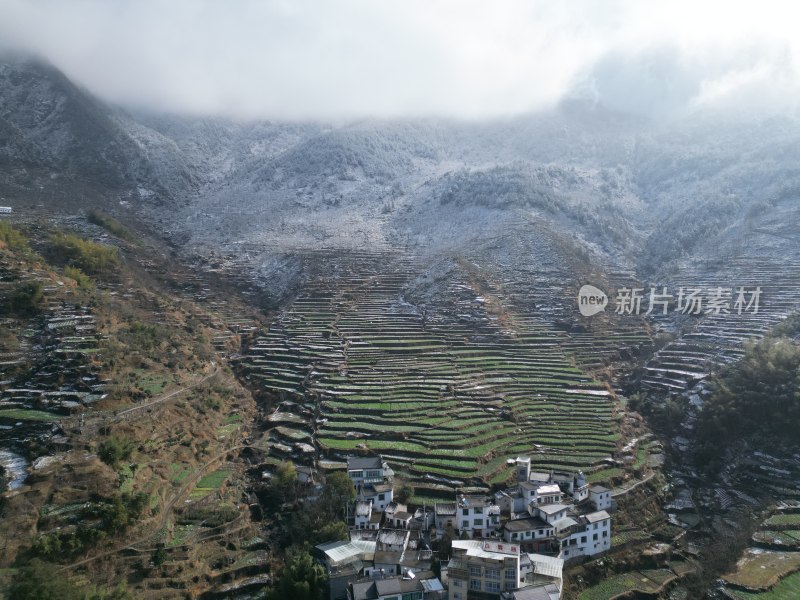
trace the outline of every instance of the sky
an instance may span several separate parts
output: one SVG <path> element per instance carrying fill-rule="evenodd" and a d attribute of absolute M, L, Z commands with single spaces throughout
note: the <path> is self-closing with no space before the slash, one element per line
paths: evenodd
<path fill-rule="evenodd" d="M 277 119 L 393 118 L 431 116 L 473 119 L 506 117 L 550 108 L 564 99 L 578 97 L 610 107 L 660 119 L 709 108 L 768 111 L 796 110 L 800 88 L 800 37 L 794 29 L 800 21 L 800 4 L 792 1 L 574 0 L 568 1 L 486 0 L 0 0 L 0 47 L 28 51 L 44 57 L 99 97 L 117 104 L 169 112 Z"/>

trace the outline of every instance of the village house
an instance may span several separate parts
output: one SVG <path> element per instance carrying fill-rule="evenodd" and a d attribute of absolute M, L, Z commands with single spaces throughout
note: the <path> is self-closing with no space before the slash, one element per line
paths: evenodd
<path fill-rule="evenodd" d="M 559 600 L 563 584 L 563 572 L 564 560 L 556 557 L 538 554 L 522 554 L 520 562 L 520 575 L 521 583 L 520 588 L 513 590 L 508 590 L 501 593 L 501 600 Z"/>
<path fill-rule="evenodd" d="M 368 529 L 369 527 L 372 515 L 372 503 L 365 501 L 356 501 L 354 511 L 354 522 L 353 527 L 356 529 Z"/>
<path fill-rule="evenodd" d="M 394 474 L 386 462 L 384 462 L 380 456 L 375 457 L 348 457 L 347 462 L 347 475 L 353 482 L 354 486 L 358 487 L 365 484 L 381 484 L 393 478 Z"/>
<path fill-rule="evenodd" d="M 564 473 L 539 473 L 531 470 L 531 460 L 527 457 L 519 457 L 510 461 L 515 463 L 518 480 L 517 486 L 494 495 L 499 504 L 510 517 L 503 525 L 500 533 L 505 542 L 518 543 L 525 551 L 542 552 L 558 552 L 558 557 L 569 560 L 576 557 L 592 555 L 609 550 L 611 546 L 611 518 L 607 511 L 612 507 L 611 491 L 601 486 L 588 486 L 582 471 L 575 475 Z"/>
<path fill-rule="evenodd" d="M 356 489 L 356 498 L 353 508 L 353 519 L 347 524 L 354 529 L 378 529 L 382 521 L 382 513 L 389 507 L 393 513 L 398 509 L 393 500 L 393 472 L 388 465 L 381 457 L 347 457 L 347 474 Z M 400 527 L 408 527 L 410 523 L 406 523 Z"/>
<path fill-rule="evenodd" d="M 387 506 L 393 502 L 393 487 L 391 483 L 382 483 L 380 484 L 363 484 L 356 486 L 356 499 L 360 501 L 372 502 L 373 511 L 382 512 Z"/>
<path fill-rule="evenodd" d="M 546 552 L 550 550 L 553 545 L 554 535 L 554 529 L 552 525 L 540 518 L 536 517 L 528 517 L 506 521 L 503 526 L 501 532 L 503 539 L 509 542 L 518 544 L 526 550 L 534 552 Z"/>
<path fill-rule="evenodd" d="M 574 517 L 568 517 L 555 523 L 556 537 L 559 541 L 560 547 L 559 557 L 567 560 L 577 557 L 594 555 L 609 550 L 611 546 L 611 519 L 609 514 L 604 510 Z"/>
<path fill-rule="evenodd" d="M 414 513 L 413 519 L 410 524 L 410 528 L 413 530 L 420 530 L 428 532 L 434 525 L 434 510 L 423 506 L 422 508 L 417 508 Z"/>
<path fill-rule="evenodd" d="M 471 598 L 514 600 L 558 600 L 562 586 L 563 559 L 536 554 L 522 553 L 519 545 L 495 540 L 453 540 L 452 545 L 452 558 L 443 569 L 443 577 L 446 577 L 450 600 L 467 600 Z"/>
<path fill-rule="evenodd" d="M 397 510 L 390 520 L 387 518 L 387 526 L 393 527 L 397 529 L 411 529 L 411 525 L 413 518 L 414 518 L 412 514 L 406 511 L 401 511 Z"/>
<path fill-rule="evenodd" d="M 384 514 L 387 521 L 392 519 L 395 513 L 399 511 L 408 511 L 408 505 L 404 504 L 393 501 L 386 506 L 384 510 Z"/>
<path fill-rule="evenodd" d="M 500 591 L 516 589 L 520 586 L 520 550 L 519 545 L 487 540 L 453 540 L 452 545 L 452 557 L 446 568 L 449 596 L 449 600 L 465 600 L 475 593 L 481 592 L 499 597 Z"/>
<path fill-rule="evenodd" d="M 438 503 L 434 505 L 434 523 L 436 528 L 439 533 L 444 532 L 447 528 L 456 528 L 456 503 Z"/>
<path fill-rule="evenodd" d="M 498 530 L 500 525 L 500 507 L 494 503 L 493 499 L 489 496 L 475 495 L 468 496 L 461 494 L 456 497 L 456 508 L 455 525 L 460 535 L 466 534 L 469 538 L 478 537 L 487 537 Z"/>
<path fill-rule="evenodd" d="M 431 572 L 427 571 L 418 574 L 410 573 L 404 576 L 384 577 L 371 578 L 350 584 L 348 591 L 348 600 L 443 600 L 446 596 L 446 591 L 440 580 Z"/>
<path fill-rule="evenodd" d="M 327 572 L 329 584 L 329 600 L 347 600 L 348 585 L 356 581 L 361 575 L 365 568 L 373 565 L 376 546 L 376 542 L 367 540 L 353 540 L 351 541 L 337 541 L 321 544 L 315 547 L 314 551 L 315 555 Z"/>
<path fill-rule="evenodd" d="M 611 491 L 603 486 L 595 485 L 589 488 L 589 502 L 594 505 L 596 511 L 611 509 L 612 504 Z"/>

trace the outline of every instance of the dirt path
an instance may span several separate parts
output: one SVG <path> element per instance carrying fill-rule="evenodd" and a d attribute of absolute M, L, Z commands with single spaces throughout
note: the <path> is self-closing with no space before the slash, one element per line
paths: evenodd
<path fill-rule="evenodd" d="M 629 487 L 612 490 L 611 494 L 613 498 L 623 495 L 633 490 L 639 486 L 647 482 L 655 476 L 656 472 L 653 471 L 643 479 L 638 481 Z"/>
<path fill-rule="evenodd" d="M 212 363 L 214 369 L 211 373 L 190 385 L 180 388 L 145 404 L 139 405 L 123 410 L 108 420 L 112 422 L 120 419 L 136 411 L 157 405 L 197 387 L 219 374 L 221 368 Z"/>

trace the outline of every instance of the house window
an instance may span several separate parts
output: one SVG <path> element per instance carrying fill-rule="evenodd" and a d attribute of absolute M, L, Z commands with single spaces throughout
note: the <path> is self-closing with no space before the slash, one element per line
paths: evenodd
<path fill-rule="evenodd" d="M 569 550 L 564 550 L 563 552 L 564 556 L 568 556 L 569 554 Z"/>
<path fill-rule="evenodd" d="M 516 580 L 516 573 L 515 569 L 506 569 L 505 574 L 505 578 L 508 579 L 512 580 Z"/>
<path fill-rule="evenodd" d="M 494 568 L 490 568 L 486 567 L 484 577 L 487 579 L 496 580 L 500 580 L 500 569 Z"/>
<path fill-rule="evenodd" d="M 608 532 L 607 531 L 603 531 L 602 536 L 602 537 L 606 538 L 608 536 Z"/>
<path fill-rule="evenodd" d="M 587 541 L 587 536 L 581 536 L 581 543 L 586 543 Z"/>
<path fill-rule="evenodd" d="M 596 523 L 593 524 L 593 529 L 597 530 L 596 529 L 598 528 L 598 524 Z"/>
<path fill-rule="evenodd" d="M 541 528 L 539 531 L 538 529 L 538 535 L 542 536 L 544 532 Z"/>
<path fill-rule="evenodd" d="M 469 510 L 465 508 L 466 509 L 462 509 L 462 515 L 467 516 L 469 515 Z"/>
<path fill-rule="evenodd" d="M 483 519 L 479 518 L 475 518 L 477 519 L 474 519 L 474 525 L 477 526 L 482 526 L 483 524 Z"/>
<path fill-rule="evenodd" d="M 462 597 L 460 593 L 458 592 L 454 592 L 453 595 L 453 600 L 462 600 Z"/>
<path fill-rule="evenodd" d="M 470 566 L 469 571 L 470 569 L 470 576 L 473 577 L 481 577 L 481 567 Z"/>
<path fill-rule="evenodd" d="M 518 533 L 513 533 L 511 537 L 515 540 L 518 539 Z"/>
<path fill-rule="evenodd" d="M 532 533 L 533 532 L 529 531 L 527 532 L 526 533 L 526 537 L 530 538 L 532 534 Z"/>
<path fill-rule="evenodd" d="M 453 587 L 462 587 L 463 584 L 461 580 L 457 579 L 453 579 L 451 580 Z"/>
<path fill-rule="evenodd" d="M 475 514 L 482 514 L 482 507 L 475 507 L 474 510 Z"/>
<path fill-rule="evenodd" d="M 380 502 L 385 500 L 385 494 L 379 494 L 378 498 Z"/>
<path fill-rule="evenodd" d="M 468 528 L 469 526 L 469 521 L 467 520 L 463 520 L 462 523 L 462 528 Z"/>
<path fill-rule="evenodd" d="M 481 587 L 481 583 L 480 580 L 472 579 L 470 581 L 469 589 L 472 590 L 476 591 L 480 591 Z"/>
<path fill-rule="evenodd" d="M 596 533 L 594 534 L 593 535 L 593 541 L 597 541 L 598 539 L 598 534 Z"/>
<path fill-rule="evenodd" d="M 493 593 L 500 593 L 500 583 L 497 581 L 487 581 L 485 584 L 485 588 L 486 592 Z"/>

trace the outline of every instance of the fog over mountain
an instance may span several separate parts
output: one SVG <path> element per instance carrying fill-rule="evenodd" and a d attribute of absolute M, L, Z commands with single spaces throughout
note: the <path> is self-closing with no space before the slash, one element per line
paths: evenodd
<path fill-rule="evenodd" d="M 712 106 L 795 109 L 798 87 L 798 41 L 791 24 L 798 20 L 797 8 L 789 3 L 672 2 L 653 5 L 631 1 L 560 3 L 512 1 L 501 12 L 483 2 L 373 2 L 346 0 L 331 3 L 242 1 L 227 5 L 209 1 L 135 2 L 81 0 L 77 2 L 4 0 L 0 4 L 0 44 L 42 55 L 92 92 L 115 103 L 173 112 L 248 118 L 336 119 L 437 116 L 475 119 L 516 115 L 553 107 L 567 95 L 586 94 L 606 107 L 664 118 Z"/>

